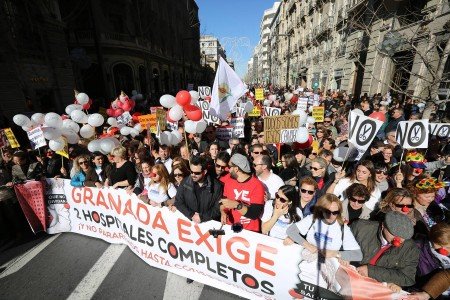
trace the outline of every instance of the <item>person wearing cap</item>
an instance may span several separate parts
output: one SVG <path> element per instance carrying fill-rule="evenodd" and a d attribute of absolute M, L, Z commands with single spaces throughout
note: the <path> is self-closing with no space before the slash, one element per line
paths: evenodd
<path fill-rule="evenodd" d="M 246 156 L 236 153 L 231 158 L 229 164 L 229 177 L 224 180 L 224 198 L 220 201 L 221 219 L 222 223 L 235 224 L 237 223 L 242 225 L 243 229 L 259 232 L 261 231 L 261 217 L 263 213 L 265 201 L 265 190 L 264 186 L 260 180 L 252 174 L 250 163 Z"/>
<path fill-rule="evenodd" d="M 407 287 L 415 284 L 415 276 L 419 258 L 419 251 L 412 239 L 414 232 L 413 224 L 407 216 L 399 212 L 393 211 L 388 211 L 383 222 L 364 220 L 359 220 L 351 224 L 351 228 L 356 240 L 360 246 L 363 254 L 363 258 L 356 270 L 360 275 L 369 277 L 381 282 L 386 282 L 389 284 L 393 284 L 398 287 Z"/>

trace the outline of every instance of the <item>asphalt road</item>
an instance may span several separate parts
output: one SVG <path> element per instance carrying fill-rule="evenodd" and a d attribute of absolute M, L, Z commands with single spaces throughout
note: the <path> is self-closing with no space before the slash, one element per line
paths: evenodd
<path fill-rule="evenodd" d="M 236 296 L 208 286 L 195 282 L 191 284 L 186 284 L 186 278 L 149 266 L 123 245 L 112 245 L 101 240 L 70 233 L 65 233 L 60 235 L 50 236 L 43 236 L 18 247 L 13 248 L 0 254 L 0 299 L 165 299 L 218 299 L 222 300 L 243 299 Z"/>

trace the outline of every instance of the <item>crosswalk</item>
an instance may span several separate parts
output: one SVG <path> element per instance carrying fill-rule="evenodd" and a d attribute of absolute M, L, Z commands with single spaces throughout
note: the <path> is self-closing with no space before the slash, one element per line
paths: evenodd
<path fill-rule="evenodd" d="M 76 300 L 85 299 L 161 299 L 165 300 L 182 299 L 200 300 L 213 298 L 224 299 L 243 299 L 225 292 L 196 282 L 188 284 L 185 278 L 147 265 L 124 245 L 112 245 L 96 239 L 69 233 L 58 235 L 51 236 L 22 255 L 1 266 L 3 270 L 0 274 L 0 299 L 27 299 L 31 298 L 64 299 Z"/>

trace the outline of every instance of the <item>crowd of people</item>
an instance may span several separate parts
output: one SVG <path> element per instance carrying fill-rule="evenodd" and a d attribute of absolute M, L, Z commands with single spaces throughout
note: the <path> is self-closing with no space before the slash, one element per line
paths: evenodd
<path fill-rule="evenodd" d="M 448 290 L 450 285 L 450 195 L 447 183 L 450 179 L 450 148 L 447 137 L 430 136 L 429 148 L 406 151 L 396 142 L 396 131 L 399 121 L 426 118 L 445 123 L 449 118 L 448 110 L 432 102 L 422 105 L 409 99 L 388 101 L 379 95 L 365 96 L 357 103 L 344 93 L 329 92 L 320 94 L 319 104 L 325 107 L 324 123 L 309 124 L 308 130 L 315 140 L 307 149 L 300 148 L 295 144 L 276 145 L 265 142 L 263 118 L 245 118 L 245 138 L 232 138 L 227 141 L 216 138 L 217 125 L 208 125 L 203 134 L 184 134 L 182 119 L 178 129 L 186 137 L 176 146 L 160 145 L 155 135 L 142 134 L 133 138 L 116 135 L 122 143 L 106 155 L 99 152 L 89 153 L 85 139 L 69 148 L 70 159 L 63 158 L 51 150 L 32 151 L 3 148 L 0 169 L 0 206 L 2 241 L 16 235 L 20 230 L 16 198 L 11 186 L 25 180 L 37 180 L 43 177 L 70 179 L 71 186 L 108 187 L 123 189 L 150 205 L 179 211 L 193 222 L 198 223 L 214 220 L 231 225 L 234 231 L 249 230 L 283 240 L 286 247 L 294 243 L 300 244 L 310 254 L 325 258 L 338 258 L 341 263 L 354 265 L 359 274 L 384 282 L 394 291 L 406 290 L 411 292 L 410 299 L 435 299 Z M 359 161 L 338 161 L 334 149 L 348 145 L 348 118 L 350 109 L 360 108 L 367 117 L 374 111 L 385 113 L 387 120 L 368 150 Z M 282 90 L 270 105 L 282 108 L 282 114 L 290 114 L 298 104 L 294 101 L 285 101 Z M 303 298 L 293 289 L 290 294 L 295 298 Z M 229 125 L 228 120 L 219 125 Z"/>

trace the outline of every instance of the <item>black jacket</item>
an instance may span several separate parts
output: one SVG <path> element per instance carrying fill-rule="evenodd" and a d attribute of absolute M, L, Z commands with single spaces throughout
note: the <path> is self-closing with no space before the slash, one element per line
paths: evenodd
<path fill-rule="evenodd" d="M 204 222 L 211 220 L 220 220 L 220 204 L 219 202 L 223 194 L 223 187 L 219 180 L 207 175 L 205 185 L 200 188 L 200 196 L 198 200 L 194 190 L 194 183 L 191 176 L 184 178 L 177 190 L 174 206 L 190 220 L 196 212 L 199 213 L 201 221 Z"/>

